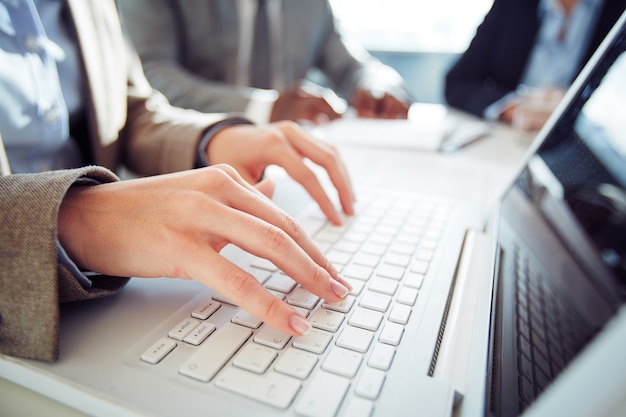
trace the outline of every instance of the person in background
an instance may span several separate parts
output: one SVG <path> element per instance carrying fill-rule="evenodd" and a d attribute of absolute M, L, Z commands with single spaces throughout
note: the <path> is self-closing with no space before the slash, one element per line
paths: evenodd
<path fill-rule="evenodd" d="M 118 0 L 121 16 L 128 32 L 141 57 L 148 80 L 175 105 L 205 112 L 242 112 L 255 121 L 307 120 L 316 122 L 340 117 L 345 107 L 335 93 L 345 99 L 361 117 L 406 118 L 411 101 L 399 73 L 374 58 L 359 46 L 346 41 L 337 28 L 331 7 L 327 0 L 290 1 L 286 0 L 232 0 L 220 1 Z M 321 71 L 332 89 L 325 88 L 306 79 L 312 69 Z"/>
<path fill-rule="evenodd" d="M 564 93 L 622 13 L 626 6 L 626 0 L 495 0 L 467 49 L 447 73 L 445 81 L 445 97 L 449 105 L 490 120 L 500 120 L 529 131 L 536 131 L 544 124 Z"/>
<path fill-rule="evenodd" d="M 196 279 L 238 302 L 270 325 L 289 334 L 304 334 L 309 328 L 308 322 L 288 305 L 272 296 L 252 276 L 220 256 L 218 251 L 230 242 L 256 255 L 269 259 L 309 290 L 336 302 L 347 294 L 349 287 L 295 221 L 270 201 L 274 183 L 261 179 L 268 164 L 280 164 L 295 180 L 299 181 L 333 223 L 341 224 L 341 216 L 313 172 L 305 164 L 304 158 L 325 168 L 335 188 L 344 213 L 353 214 L 354 194 L 344 165 L 335 148 L 315 140 L 294 123 L 285 122 L 259 127 L 242 118 L 175 108 L 145 80 L 139 59 L 125 39 L 113 1 L 79 0 L 0 0 L 0 353 L 50 361 L 58 359 L 59 303 L 105 296 L 121 290 L 131 276 Z M 144 178 L 121 181 L 114 173 L 122 164 Z"/>

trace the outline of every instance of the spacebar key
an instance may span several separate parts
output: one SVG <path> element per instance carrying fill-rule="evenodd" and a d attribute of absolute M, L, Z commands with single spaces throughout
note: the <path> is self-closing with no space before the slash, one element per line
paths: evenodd
<path fill-rule="evenodd" d="M 299 400 L 296 409 L 298 415 L 309 417 L 331 417 L 335 415 L 349 387 L 350 383 L 348 379 L 332 374 L 320 371 L 313 378 L 307 390 Z"/>
<path fill-rule="evenodd" d="M 179 373 L 204 382 L 209 382 L 223 366 L 245 342 L 253 334 L 250 329 L 230 323 L 227 323 L 210 337 L 204 343 L 179 369 Z"/>

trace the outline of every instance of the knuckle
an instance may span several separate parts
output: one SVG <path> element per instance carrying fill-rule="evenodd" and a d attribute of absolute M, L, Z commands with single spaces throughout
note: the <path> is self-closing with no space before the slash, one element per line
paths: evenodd
<path fill-rule="evenodd" d="M 274 226 L 269 226 L 266 230 L 266 241 L 269 247 L 274 251 L 280 251 L 287 246 L 289 238 L 286 232 L 279 228 Z"/>
<path fill-rule="evenodd" d="M 231 166 L 224 164 L 213 165 L 212 169 L 207 171 L 207 179 L 208 183 L 214 186 L 219 188 L 228 186 L 234 182 L 233 177 L 237 172 Z"/>
<path fill-rule="evenodd" d="M 268 321 L 269 318 L 280 316 L 283 310 L 283 302 L 278 298 L 270 295 L 269 300 L 266 304 L 263 305 L 263 309 L 261 313 L 261 317 L 260 318 L 264 321 Z"/>
<path fill-rule="evenodd" d="M 257 281 L 242 270 L 235 268 L 225 272 L 224 278 L 226 289 L 232 294 L 236 294 L 246 300 L 253 293 L 256 288 Z"/>
<path fill-rule="evenodd" d="M 325 150 L 322 157 L 325 164 L 330 165 L 338 165 L 340 161 L 339 155 L 335 148 L 331 148 L 329 146 L 329 148 Z"/>
<path fill-rule="evenodd" d="M 290 214 L 284 213 L 284 230 L 297 241 L 300 238 L 304 235 L 304 231 L 296 220 L 296 219 L 289 215 Z"/>
<path fill-rule="evenodd" d="M 221 175 L 226 175 L 230 177 L 231 176 L 235 174 L 236 174 L 236 170 L 230 165 L 226 164 L 217 164 L 212 166 L 214 167 L 212 168 L 216 168 L 216 173 L 221 173 Z"/>
<path fill-rule="evenodd" d="M 265 135 L 265 139 L 267 147 L 272 148 L 283 148 L 287 141 L 287 139 L 281 130 L 277 129 L 269 129 Z"/>
<path fill-rule="evenodd" d="M 313 265 L 313 269 L 310 275 L 311 282 L 315 285 L 319 285 L 326 282 L 327 280 L 327 274 L 323 272 L 323 269 L 317 265 Z"/>

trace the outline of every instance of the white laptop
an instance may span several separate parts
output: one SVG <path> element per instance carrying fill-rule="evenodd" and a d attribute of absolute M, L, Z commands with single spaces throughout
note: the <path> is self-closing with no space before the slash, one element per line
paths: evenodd
<path fill-rule="evenodd" d="M 485 416 L 624 415 L 626 320 L 621 308 L 626 292 L 626 71 L 626 16 L 622 17 L 538 137 L 516 179 L 485 224 L 462 202 L 405 192 L 363 191 L 359 215 L 342 227 L 327 226 L 315 209 L 304 210 L 301 219 L 316 240 L 355 288 L 344 303 L 328 304 L 303 290 L 269 263 L 229 246 L 224 254 L 251 272 L 272 292 L 306 313 L 314 328 L 308 335 L 293 339 L 276 332 L 214 292 L 193 281 L 135 279 L 115 297 L 62 306 L 60 361 L 52 364 L 0 356 L 0 376 L 56 399 L 89 414 L 101 416 L 419 416 Z"/>

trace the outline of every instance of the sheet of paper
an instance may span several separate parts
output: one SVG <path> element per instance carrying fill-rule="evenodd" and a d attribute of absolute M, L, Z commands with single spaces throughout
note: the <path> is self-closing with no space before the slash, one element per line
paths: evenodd
<path fill-rule="evenodd" d="M 312 131 L 315 135 L 332 143 L 405 149 L 422 150 L 438 150 L 446 134 L 447 128 L 446 118 L 447 112 L 445 105 L 418 103 L 411 106 L 408 120 L 398 120 L 366 119 L 348 115 L 329 123 L 313 128 Z"/>

